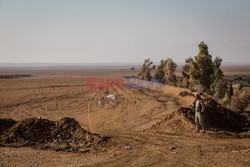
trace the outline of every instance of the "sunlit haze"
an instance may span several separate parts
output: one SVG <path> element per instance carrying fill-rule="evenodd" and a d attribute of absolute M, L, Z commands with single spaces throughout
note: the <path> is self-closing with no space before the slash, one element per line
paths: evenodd
<path fill-rule="evenodd" d="M 0 63 L 93 63 L 116 62 L 141 62 L 146 58 L 150 57 L 154 62 L 159 62 L 161 59 L 169 57 L 178 62 L 184 62 L 185 58 L 197 55 L 198 51 L 198 42 L 205 41 L 208 45 L 210 54 L 215 57 L 218 56 L 222 58 L 224 62 L 250 62 L 249 50 L 250 42 L 250 0 L 244 0 L 179 0 L 173 1 L 161 0 L 61 0 L 0 0 Z"/>

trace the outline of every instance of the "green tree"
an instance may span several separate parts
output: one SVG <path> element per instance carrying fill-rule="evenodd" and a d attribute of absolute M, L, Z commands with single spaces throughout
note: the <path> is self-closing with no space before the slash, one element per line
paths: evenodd
<path fill-rule="evenodd" d="M 210 86 L 213 80 L 214 68 L 213 62 L 212 60 L 212 56 L 209 54 L 207 44 L 206 44 L 203 42 L 202 42 L 198 45 L 199 49 L 199 53 L 198 55 L 194 57 L 194 60 L 191 65 L 189 72 L 190 78 L 193 83 L 199 84 L 201 85 L 208 90 L 210 90 Z"/>
<path fill-rule="evenodd" d="M 166 61 L 165 70 L 165 74 L 164 78 L 166 83 L 170 85 L 176 85 L 176 77 L 175 73 L 177 66 L 178 65 L 174 62 L 173 61 L 171 58 L 168 58 Z"/>
<path fill-rule="evenodd" d="M 183 83 L 183 86 L 187 88 L 189 87 L 190 83 L 189 81 L 190 79 L 189 71 L 192 63 L 193 63 L 193 58 L 190 57 L 186 59 L 185 62 L 186 64 L 182 66 Z"/>
<path fill-rule="evenodd" d="M 222 78 L 220 79 L 219 79 L 217 83 L 215 85 L 213 91 L 214 89 L 214 96 L 216 99 L 220 99 L 224 98 L 226 93 L 228 89 L 228 81 L 226 79 Z"/>
<path fill-rule="evenodd" d="M 159 65 L 158 65 L 154 74 L 154 78 L 157 79 L 164 79 L 165 75 L 165 68 L 167 61 L 167 60 L 162 59 Z"/>
<path fill-rule="evenodd" d="M 213 62 L 213 70 L 214 72 L 211 78 L 212 80 L 212 84 L 210 86 L 210 91 L 211 89 L 212 93 L 215 93 L 219 91 L 220 91 L 220 93 L 219 97 L 223 98 L 224 97 L 220 97 L 224 94 L 225 96 L 226 90 L 223 86 L 225 86 L 226 82 L 227 81 L 221 81 L 224 80 L 224 75 L 221 69 L 220 68 L 222 61 L 222 59 L 218 57 L 216 57 Z M 227 88 L 227 85 L 226 86 Z"/>
<path fill-rule="evenodd" d="M 155 67 L 153 64 L 153 63 L 150 59 L 150 58 L 146 59 L 145 58 L 143 65 L 142 65 L 139 73 L 138 76 L 139 79 L 146 79 L 150 80 L 152 79 L 151 72 Z"/>

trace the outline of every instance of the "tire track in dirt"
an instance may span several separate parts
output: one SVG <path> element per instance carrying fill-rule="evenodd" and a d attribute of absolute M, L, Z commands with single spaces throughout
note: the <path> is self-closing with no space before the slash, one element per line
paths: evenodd
<path fill-rule="evenodd" d="M 168 115 L 173 111 L 171 108 L 171 106 L 175 108 L 176 108 L 180 107 L 178 106 L 175 99 L 171 97 L 171 98 L 160 93 L 161 92 L 157 92 L 154 90 L 144 89 L 142 90 L 126 90 L 131 94 L 135 94 L 133 95 L 138 96 L 138 94 L 142 94 L 144 97 L 142 103 L 148 106 L 149 109 L 150 107 L 150 110 L 143 115 L 141 115 L 141 119 L 145 120 L 136 126 L 142 126 L 142 132 L 144 129 L 144 127 L 147 127 L 147 124 L 151 124 L 163 120 L 161 119 Z M 154 99 L 155 106 L 148 103 L 149 99 Z M 162 99 L 163 96 L 166 99 Z M 169 110 L 169 112 L 165 112 L 168 110 Z"/>
<path fill-rule="evenodd" d="M 74 96 L 77 96 L 81 94 L 82 93 L 78 93 L 78 94 L 71 95 L 65 94 L 66 95 L 53 96 L 49 97 L 47 96 L 39 98 L 34 98 L 30 100 L 21 102 L 18 102 L 14 104 L 13 103 L 9 104 L 8 104 L 1 106 L 2 109 L 14 107 L 18 107 L 23 105 L 30 104 L 43 103 L 51 101 L 56 99 L 59 100 L 74 98 L 76 97 Z"/>
<path fill-rule="evenodd" d="M 127 89 L 123 87 L 122 89 L 116 88 L 112 90 L 106 90 L 96 91 L 92 96 L 88 104 L 88 121 L 91 131 L 102 133 L 116 133 L 138 131 L 143 131 L 149 128 L 154 124 L 160 121 L 169 114 L 175 109 L 180 106 L 176 103 L 176 99 L 164 96 L 158 92 L 150 90 L 141 90 Z M 105 98 L 107 94 L 115 94 L 116 96 L 117 104 L 103 104 L 103 106 L 91 106 L 94 101 L 98 101 Z"/>
<path fill-rule="evenodd" d="M 45 151 L 30 149 L 27 151 L 30 153 L 25 155 L 25 148 L 11 148 L 12 152 L 6 147 L 0 149 L 0 162 L 9 166 L 41 166 L 65 166 L 65 164 L 69 166 L 247 166 L 249 163 L 249 140 L 243 139 L 230 139 L 226 140 L 207 138 L 203 135 L 197 136 L 186 137 L 182 135 L 147 131 L 142 132 L 133 130 L 134 126 L 139 127 L 161 118 L 182 104 L 183 98 L 180 100 L 176 94 L 172 96 L 173 92 L 169 93 L 172 89 L 148 92 L 145 90 L 140 91 L 136 90 L 123 89 L 106 91 L 100 90 L 82 91 L 81 87 L 64 87 L 56 88 L 56 87 L 40 90 L 32 94 L 33 89 L 27 92 L 22 91 L 14 92 L 10 92 L 11 96 L 7 96 L 6 91 L 5 93 L 8 98 L 0 105 L 5 105 L 8 100 L 11 102 L 27 102 L 28 99 L 39 99 L 43 97 L 49 100 L 39 103 L 35 100 L 31 105 L 27 103 L 18 106 L 14 108 L 6 108 L 3 114 L 7 115 L 9 111 L 14 111 L 11 115 L 20 114 L 20 118 L 35 116 L 40 116 L 38 111 L 31 115 L 35 109 L 32 104 L 44 105 L 54 105 L 51 103 L 59 101 L 60 107 L 58 103 L 57 111 L 62 109 L 63 113 L 52 113 L 49 109 L 45 111 L 41 111 L 40 115 L 54 119 L 58 116 L 66 115 L 75 117 L 80 122 L 89 124 L 90 131 L 106 133 L 119 143 L 119 147 L 111 148 L 104 152 L 84 154 L 84 155 Z M 119 103 L 113 105 L 109 104 L 99 107 L 94 102 L 113 92 L 117 92 L 117 99 Z M 63 98 L 52 98 L 61 96 L 67 94 L 70 96 Z M 17 112 L 16 110 L 24 107 L 24 112 Z M 168 149 L 174 146 L 176 148 L 172 150 Z M 116 117 L 109 117 L 116 113 Z M 128 145 L 130 149 L 123 148 Z M 14 97 L 15 101 L 11 98 Z"/>
<path fill-rule="evenodd" d="M 88 103 L 87 115 L 88 119 L 88 125 L 91 132 L 95 132 L 94 128 L 93 128 L 90 116 L 91 110 L 91 104 L 94 99 L 94 98 L 97 94 L 99 90 L 100 89 L 96 89 L 96 90 L 92 96 L 91 97 Z"/>
<path fill-rule="evenodd" d="M 86 100 L 86 90 L 82 81 L 80 83 L 79 81 L 63 84 L 66 82 L 60 82 L 53 80 L 47 82 L 39 81 L 34 82 L 29 80 L 22 82 L 19 80 L 15 82 L 21 82 L 21 84 L 7 85 L 3 85 L 2 96 L 4 98 L 0 105 L 0 116 L 7 117 L 12 117 L 18 119 L 33 117 L 43 117 L 49 119 L 56 119 L 67 116 L 77 117 L 77 107 L 80 101 L 82 105 L 82 97 Z M 84 107 L 87 101 L 83 101 L 84 105 Z M 14 88 L 14 90 L 8 89 L 9 88 Z"/>

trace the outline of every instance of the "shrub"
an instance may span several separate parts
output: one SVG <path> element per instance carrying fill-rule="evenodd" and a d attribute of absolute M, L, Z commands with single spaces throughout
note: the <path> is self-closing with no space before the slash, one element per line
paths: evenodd
<path fill-rule="evenodd" d="M 245 110 L 248 106 L 250 101 L 250 93 L 246 91 L 242 92 L 238 92 L 235 94 L 233 100 L 232 98 L 231 108 L 236 111 L 240 112 Z"/>

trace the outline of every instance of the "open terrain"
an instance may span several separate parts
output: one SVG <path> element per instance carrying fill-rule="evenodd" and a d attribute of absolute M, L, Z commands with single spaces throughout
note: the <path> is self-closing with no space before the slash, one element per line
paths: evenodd
<path fill-rule="evenodd" d="M 249 138 L 236 139 L 230 138 L 225 139 L 213 136 L 211 130 L 206 134 L 185 133 L 181 134 L 162 130 L 158 131 L 150 128 L 161 121 L 166 117 L 175 112 L 181 107 L 189 107 L 195 99 L 191 96 L 181 97 L 178 93 L 184 90 L 188 90 L 176 87 L 166 86 L 159 90 L 141 90 L 127 89 L 124 83 L 122 89 L 117 88 L 108 90 L 87 89 L 86 77 L 111 78 L 121 78 L 128 76 L 137 75 L 138 70 L 118 69 L 80 69 L 64 68 L 48 69 L 44 68 L 36 69 L 9 69 L 5 68 L 0 70 L 0 74 L 31 74 L 31 77 L 8 79 L 0 79 L 0 118 L 11 118 L 18 121 L 28 118 L 39 117 L 55 121 L 63 117 L 71 117 L 78 121 L 81 127 L 93 133 L 97 133 L 110 137 L 109 144 L 101 149 L 84 153 L 76 153 L 60 151 L 55 151 L 43 149 L 36 149 L 29 147 L 0 147 L 0 166 L 234 166 L 250 166 L 250 142 Z M 249 67 L 236 72 L 232 69 L 226 69 L 226 74 L 238 74 L 242 72 L 244 74 L 249 74 Z M 106 96 L 113 95 L 116 99 L 111 102 Z M 179 129 L 175 129 L 177 133 Z"/>

